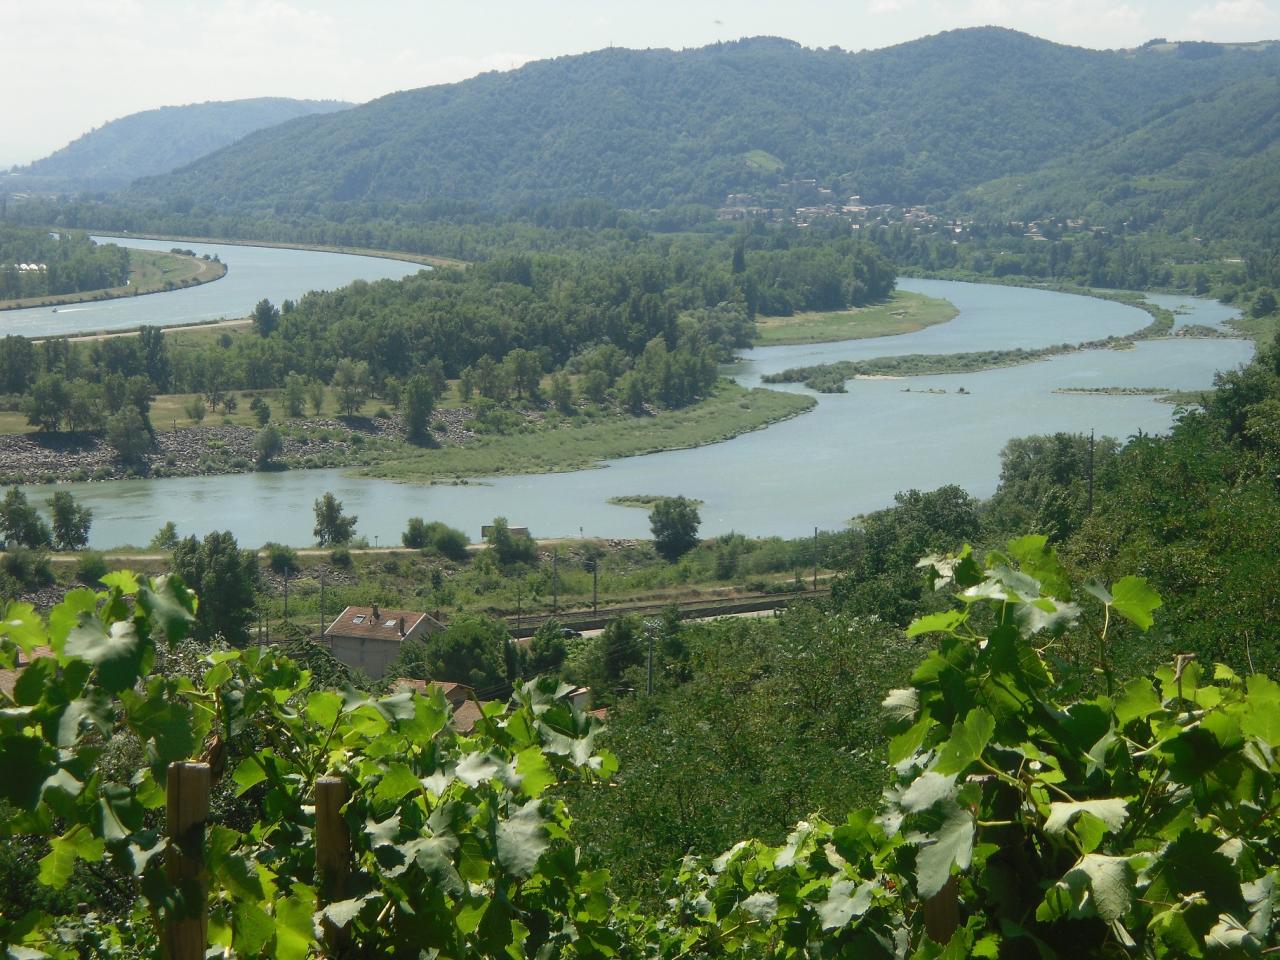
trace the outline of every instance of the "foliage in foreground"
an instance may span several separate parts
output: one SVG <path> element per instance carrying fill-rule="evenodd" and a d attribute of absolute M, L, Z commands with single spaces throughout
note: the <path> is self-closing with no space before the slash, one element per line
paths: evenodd
<path fill-rule="evenodd" d="M 1280 744 L 1280 684 L 1181 659 L 1147 678 L 1116 681 L 1106 659 L 1116 622 L 1146 631 L 1161 600 L 1137 577 L 1073 591 L 1043 538 L 1028 536 L 979 565 L 968 552 L 924 562 L 936 586 L 955 586 L 956 608 L 914 622 L 907 635 L 941 637 L 905 688 L 889 694 L 891 780 L 879 805 L 840 823 L 802 822 L 780 847 L 746 839 L 715 859 L 686 858 L 670 877 L 666 906 L 652 913 L 615 900 L 607 872 L 581 869 L 558 784 L 608 776 L 613 758 L 593 748 L 597 727 L 547 686 L 528 685 L 466 738 L 451 731 L 444 700 L 405 693 L 375 701 L 354 691 L 310 690 L 308 673 L 272 651 L 221 651 L 208 655 L 201 678 L 150 674 L 159 643 L 179 641 L 193 619 L 194 598 L 175 577 L 147 582 L 112 573 L 105 592 L 73 591 L 44 624 L 27 605 L 10 605 L 0 630 L 3 665 L 44 643 L 55 653 L 28 666 L 0 717 L 1 795 L 16 811 L 1 828 L 7 835 L 51 837 L 39 880 L 53 888 L 68 882 L 80 859 L 141 882 L 133 913 L 107 921 L 40 913 L 0 917 L 0 937 L 14 955 L 134 955 L 154 952 L 157 924 L 189 907 L 189 891 L 164 884 L 158 816 L 168 762 L 201 754 L 226 770 L 251 817 L 211 826 L 202 853 L 210 880 L 210 943 L 238 954 L 305 958 L 320 951 L 326 925 L 343 929 L 348 950 L 363 957 L 436 949 L 444 957 L 681 957 L 1248 956 L 1275 945 L 1277 748 Z M 312 784 L 325 773 L 347 779 L 354 864 L 343 899 L 326 903 L 314 874 Z M 1107 693 L 1073 704 L 1054 674 L 1059 662 L 1091 662 Z M 112 782 L 99 762 L 106 742 L 132 736 L 146 757 L 127 782 Z"/>

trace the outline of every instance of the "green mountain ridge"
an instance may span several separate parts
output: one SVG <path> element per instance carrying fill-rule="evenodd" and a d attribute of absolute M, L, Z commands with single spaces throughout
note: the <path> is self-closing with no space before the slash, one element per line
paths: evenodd
<path fill-rule="evenodd" d="M 876 201 L 931 202 L 1003 176 L 1035 169 L 1063 155 L 1064 147 L 1098 142 L 1129 129 L 1171 98 L 1200 95 L 1280 67 L 1280 50 L 1205 45 L 1148 47 L 1133 51 L 1099 51 L 1063 46 L 1005 29 L 981 28 L 944 33 L 881 50 L 850 53 L 835 48 L 809 49 L 779 38 L 756 38 L 684 51 L 615 49 L 536 62 L 507 73 L 489 73 L 458 83 L 393 94 L 341 113 L 310 117 L 255 134 L 170 174 L 138 182 L 125 198 L 184 212 L 270 210 L 303 215 L 331 203 L 384 204 L 458 202 L 498 211 L 522 205 L 597 198 L 624 207 L 663 207 L 690 202 L 719 204 L 727 193 L 777 189 L 779 182 L 801 177 Z"/>
<path fill-rule="evenodd" d="M 334 112 L 351 107 L 345 102 L 264 97 L 231 101 L 215 101 L 177 106 L 168 106 L 127 115 L 88 132 L 47 157 L 15 170 L 16 176 L 7 180 L 9 190 L 60 191 L 117 189 L 140 177 L 166 173 L 230 144 L 252 132 L 303 116 Z"/>
<path fill-rule="evenodd" d="M 1028 221 L 1049 217 L 1082 217 L 1102 226 L 1138 230 L 1152 228 L 1267 241 L 1280 237 L 1280 78 L 1272 73 L 1174 102 L 1120 137 L 1064 157 L 1031 174 L 1003 178 L 970 190 L 952 204 L 957 210 L 985 219 L 1007 218 Z"/>

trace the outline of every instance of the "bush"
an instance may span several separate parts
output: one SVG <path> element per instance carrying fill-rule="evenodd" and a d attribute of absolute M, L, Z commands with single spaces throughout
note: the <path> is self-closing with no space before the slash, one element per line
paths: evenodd
<path fill-rule="evenodd" d="M 451 560 L 458 561 L 465 561 L 469 556 L 469 538 L 461 531 L 438 522 L 429 525 L 434 528 L 431 537 L 431 546 L 439 554 Z"/>
<path fill-rule="evenodd" d="M 346 569 L 352 568 L 352 560 L 350 552 L 348 548 L 344 546 L 339 546 L 330 551 L 329 557 L 330 561 L 335 567 Z"/>
<path fill-rule="evenodd" d="M 22 594 L 24 589 L 22 585 L 4 570 L 0 568 L 0 610 L 4 609 L 8 603 L 17 600 Z"/>
<path fill-rule="evenodd" d="M 292 548 L 281 543 L 268 542 L 263 548 L 267 554 L 268 564 L 271 570 L 280 576 L 296 574 L 301 568 L 297 552 Z"/>
<path fill-rule="evenodd" d="M 90 586 L 97 585 L 109 570 L 106 560 L 102 553 L 94 551 L 89 551 L 80 555 L 77 562 L 76 578 L 82 583 Z"/>
<path fill-rule="evenodd" d="M 496 517 L 493 522 L 487 540 L 492 554 L 498 563 L 504 566 L 517 563 L 532 563 L 536 556 L 536 544 L 530 535 L 513 535 L 506 517 Z"/>
<path fill-rule="evenodd" d="M 39 550 L 19 546 L 4 553 L 0 565 L 7 574 L 29 591 L 53 583 L 54 579 L 48 555 L 44 550 Z"/>
<path fill-rule="evenodd" d="M 408 522 L 407 530 L 401 535 L 404 546 L 429 552 L 434 552 L 454 561 L 467 560 L 469 541 L 464 533 L 439 521 L 427 522 L 418 517 L 412 517 Z"/>
<path fill-rule="evenodd" d="M 427 525 L 421 517 L 411 517 L 406 529 L 402 536 L 402 542 L 405 547 L 416 549 L 424 549 L 428 546 Z"/>

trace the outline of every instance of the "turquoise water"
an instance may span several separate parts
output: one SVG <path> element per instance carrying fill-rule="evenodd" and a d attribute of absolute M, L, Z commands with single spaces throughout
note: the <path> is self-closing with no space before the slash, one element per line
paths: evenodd
<path fill-rule="evenodd" d="M 278 305 L 287 298 L 296 300 L 309 291 L 335 289 L 357 280 L 398 279 L 426 268 L 418 264 L 391 259 L 309 251 L 186 241 L 156 241 L 95 235 L 97 241 L 150 250 L 190 249 L 199 255 L 215 255 L 229 267 L 225 276 L 216 281 L 175 291 L 105 301 L 0 312 L 0 336 L 15 334 L 34 337 L 127 329 L 142 325 L 165 326 L 247 316 L 259 300 L 266 298 Z"/>
<path fill-rule="evenodd" d="M 1181 338 L 1141 342 L 1133 349 L 1087 351 L 983 373 L 850 382 L 847 394 L 818 395 L 818 406 L 798 418 L 718 444 L 607 462 L 601 469 L 555 474 L 493 478 L 461 486 L 410 485 L 353 477 L 331 470 L 66 485 L 94 509 L 93 546 L 144 545 L 165 521 L 174 520 L 183 535 L 227 528 L 246 546 L 272 540 L 301 545 L 312 543 L 313 500 L 332 490 L 359 519 L 357 532 L 371 542 L 397 543 L 409 516 L 445 521 L 478 540 L 480 526 L 500 514 L 542 536 L 648 537 L 647 513 L 606 503 L 611 496 L 638 494 L 685 495 L 701 499 L 704 537 L 734 530 L 755 535 L 803 536 L 815 527 L 838 528 L 854 515 L 889 505 L 897 491 L 956 483 L 980 497 L 995 491 L 1000 450 L 1009 439 L 1031 433 L 1090 430 L 1118 437 L 1166 431 L 1175 409 L 1145 396 L 1084 396 L 1055 393 L 1058 388 L 1132 386 L 1191 390 L 1210 387 L 1215 372 L 1248 362 L 1253 344 L 1241 340 Z M 1030 289 L 936 281 L 903 280 L 901 287 L 948 298 L 961 310 L 956 320 L 909 335 L 813 346 L 748 350 L 730 372 L 744 384 L 755 384 L 764 373 L 799 364 L 892 354 L 1045 346 L 1131 332 L 1149 321 L 1144 312 L 1107 301 Z M 1161 299 L 1161 305 L 1189 307 L 1200 324 L 1209 316 L 1229 317 L 1204 301 Z M 50 487 L 32 487 L 36 499 L 52 495 Z"/>

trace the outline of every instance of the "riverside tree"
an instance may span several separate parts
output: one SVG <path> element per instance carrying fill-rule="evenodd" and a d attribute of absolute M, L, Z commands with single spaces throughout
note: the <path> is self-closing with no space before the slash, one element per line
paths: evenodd
<path fill-rule="evenodd" d="M 48 525 L 29 502 L 26 496 L 17 486 L 12 486 L 6 493 L 4 499 L 0 503 L 0 528 L 5 540 L 13 541 L 23 546 L 32 548 L 45 547 L 51 543 L 52 535 Z"/>
<path fill-rule="evenodd" d="M 138 465 L 143 462 L 147 451 L 151 448 L 153 440 L 146 421 L 136 407 L 126 406 L 107 421 L 107 441 L 116 451 L 118 458 L 126 464 Z"/>
<path fill-rule="evenodd" d="M 48 374 L 39 378 L 24 401 L 23 410 L 27 417 L 28 423 L 45 432 L 57 431 L 62 419 L 67 415 L 71 401 L 71 396 L 64 378 L 55 374 Z"/>
<path fill-rule="evenodd" d="M 283 450 L 283 439 L 281 433 L 274 425 L 268 424 L 262 430 L 255 439 L 254 447 L 258 468 L 265 469 Z"/>
<path fill-rule="evenodd" d="M 663 497 L 654 504 L 650 514 L 650 524 L 654 539 L 655 550 L 669 562 L 673 562 L 697 545 L 700 518 L 696 505 L 686 497 Z"/>
<path fill-rule="evenodd" d="M 336 498 L 332 492 L 327 492 L 314 502 L 314 510 L 316 522 L 313 532 L 320 547 L 349 543 L 352 538 L 358 517 L 354 515 L 348 516 L 343 513 L 342 502 Z"/>
<path fill-rule="evenodd" d="M 280 310 L 272 304 L 270 300 L 264 298 L 256 304 L 252 316 L 253 325 L 260 336 L 267 337 L 275 330 L 278 325 L 280 317 Z"/>
<path fill-rule="evenodd" d="M 428 426 L 436 399 L 429 376 L 424 373 L 419 373 L 410 378 L 405 385 L 402 397 L 406 437 L 411 443 L 421 443 L 429 438 Z"/>
<path fill-rule="evenodd" d="M 233 646 L 248 645 L 259 576 L 256 553 L 240 549 L 234 536 L 228 531 L 210 533 L 200 542 L 193 535 L 179 542 L 172 552 L 172 565 L 174 570 L 201 598 L 191 634 L 198 640 L 208 643 L 220 638 Z"/>
<path fill-rule="evenodd" d="M 87 546 L 92 517 L 92 510 L 84 505 L 77 503 L 70 492 L 61 491 L 54 493 L 50 503 L 53 541 L 56 549 L 66 551 L 77 550 Z"/>
<path fill-rule="evenodd" d="M 344 358 L 336 365 L 331 383 L 336 393 L 338 403 L 348 417 L 352 417 L 368 397 L 370 388 L 369 366 L 365 361 L 355 361 L 349 358 Z"/>

